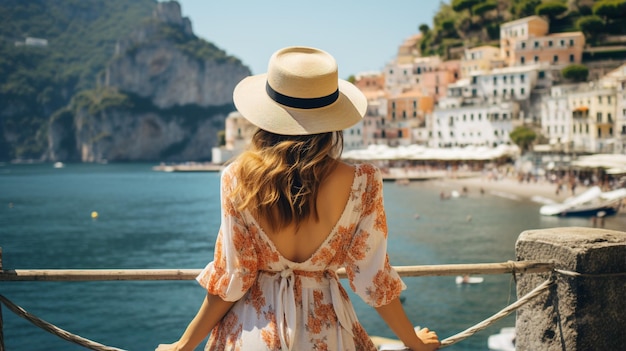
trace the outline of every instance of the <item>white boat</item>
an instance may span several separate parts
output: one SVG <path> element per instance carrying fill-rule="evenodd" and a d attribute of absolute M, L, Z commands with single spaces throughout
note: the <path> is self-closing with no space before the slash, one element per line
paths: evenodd
<path fill-rule="evenodd" d="M 55 162 L 53 165 L 54 168 L 63 168 L 64 166 L 65 165 L 61 162 Z"/>
<path fill-rule="evenodd" d="M 596 216 L 601 217 L 614 214 L 619 210 L 622 200 L 626 198 L 626 189 L 622 188 L 614 191 L 606 192 L 602 192 L 598 186 L 594 186 L 577 196 L 571 197 L 560 203 L 543 205 L 539 211 L 541 215 L 550 216 Z"/>
<path fill-rule="evenodd" d="M 456 276 L 456 284 L 476 284 L 481 283 L 484 281 L 484 277 L 466 276 L 467 277 L 461 276 Z"/>
<path fill-rule="evenodd" d="M 488 337 L 488 346 L 489 350 L 498 351 L 515 351 L 515 327 L 508 327 L 500 329 L 500 333 L 492 335 Z"/>

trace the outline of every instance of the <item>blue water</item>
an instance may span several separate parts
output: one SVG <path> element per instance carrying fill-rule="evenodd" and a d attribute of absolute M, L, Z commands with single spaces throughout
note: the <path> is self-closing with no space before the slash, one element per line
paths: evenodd
<path fill-rule="evenodd" d="M 219 175 L 215 173 L 164 173 L 151 171 L 151 164 L 68 164 L 65 168 L 55 169 L 49 164 L 20 165 L 0 164 L 0 239 L 4 269 L 155 268 L 202 268 L 212 258 L 213 246 L 219 223 Z M 441 201 L 438 193 L 447 185 L 442 182 L 424 182 L 403 186 L 385 182 L 384 188 L 389 227 L 389 252 L 392 265 L 501 262 L 515 259 L 514 247 L 518 234 L 528 229 L 590 225 L 586 219 L 540 217 L 537 204 L 472 193 L 466 198 Z M 104 344 L 130 350 L 152 350 L 158 343 L 175 341 L 194 315 L 206 292 L 192 281 L 129 282 L 0 282 L 0 293 L 33 314 L 71 332 Z M 468 286 L 456 286 L 453 277 L 404 278 L 409 290 L 404 292 L 406 312 L 415 324 L 435 329 L 442 339 L 461 331 L 497 312 L 515 299 L 515 287 L 509 275 L 485 276 L 485 283 Z M 35 327 L 3 307 L 5 346 L 7 350 L 85 350 Z M 352 295 L 359 318 L 370 334 L 390 337 L 394 336 L 373 310 Z M 466 340 L 452 346 L 448 350 L 487 350 L 487 337 L 502 328 L 515 325 L 514 315 Z M 606 219 L 606 228 L 624 230 L 626 218 L 622 215 Z M 91 219 L 92 210 L 98 212 L 98 219 Z"/>

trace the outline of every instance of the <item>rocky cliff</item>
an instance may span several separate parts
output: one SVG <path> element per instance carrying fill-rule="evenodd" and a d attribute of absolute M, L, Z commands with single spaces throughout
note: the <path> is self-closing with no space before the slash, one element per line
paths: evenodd
<path fill-rule="evenodd" d="M 84 162 L 111 161 L 177 161 L 210 160 L 212 147 L 216 145 L 217 133 L 224 128 L 225 117 L 233 110 L 232 92 L 236 84 L 251 72 L 238 59 L 229 56 L 211 44 L 198 38 L 193 34 L 190 21 L 182 16 L 178 2 L 157 3 L 152 18 L 146 21 L 136 30 L 117 43 L 115 55 L 105 69 L 100 88 L 77 94 L 68 107 L 51 118 L 49 129 L 49 144 L 48 160 L 79 160 Z"/>

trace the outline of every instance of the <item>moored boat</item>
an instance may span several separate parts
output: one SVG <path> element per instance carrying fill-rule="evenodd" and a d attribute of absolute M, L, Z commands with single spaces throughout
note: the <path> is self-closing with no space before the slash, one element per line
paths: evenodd
<path fill-rule="evenodd" d="M 612 215 L 618 212 L 622 202 L 626 197 L 626 190 L 624 188 L 608 192 L 602 192 L 599 187 L 595 186 L 577 196 L 566 199 L 563 203 L 549 204 L 545 205 L 540 208 L 540 214 L 547 216 L 573 216 L 590 217 L 595 216 L 600 217 Z"/>

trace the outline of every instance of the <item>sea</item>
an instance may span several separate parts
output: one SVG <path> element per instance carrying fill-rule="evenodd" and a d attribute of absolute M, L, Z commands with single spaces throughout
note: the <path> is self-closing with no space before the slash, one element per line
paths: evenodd
<path fill-rule="evenodd" d="M 149 163 L 99 164 L 65 164 L 63 168 L 56 168 L 50 163 L 28 164 L 0 164 L 0 242 L 3 269 L 129 269 L 202 268 L 211 260 L 220 217 L 219 194 L 219 173 L 169 173 L 153 171 Z M 557 227 L 590 226 L 589 219 L 539 216 L 539 204 L 513 197 L 469 192 L 468 196 L 442 201 L 439 197 L 441 189 L 454 190 L 451 184 L 440 181 L 426 181 L 401 185 L 390 181 L 383 184 L 389 230 L 388 249 L 391 265 L 424 265 L 503 262 L 515 259 L 515 244 L 519 235 L 526 230 Z M 178 338 L 201 304 L 205 291 L 194 281 L 0 282 L 0 293 L 30 313 L 69 332 L 103 344 L 131 351 L 153 350 L 159 343 L 173 342 Z M 457 285 L 453 276 L 403 278 L 408 288 L 403 292 L 404 308 L 414 325 L 434 329 L 442 340 L 475 325 L 515 301 L 515 282 L 510 275 L 484 275 L 483 284 Z M 12 351 L 85 350 L 31 324 L 3 306 L 2 315 L 5 350 Z M 515 326 L 514 314 L 446 349 L 452 350 L 488 351 L 487 338 L 502 328 Z M 359 319 L 370 334 L 392 338 L 393 334 L 373 310 L 350 292 Z M 605 228 L 620 230 L 626 229 L 626 216 L 621 214 L 606 219 Z M 348 282 L 342 281 L 348 291 Z"/>

